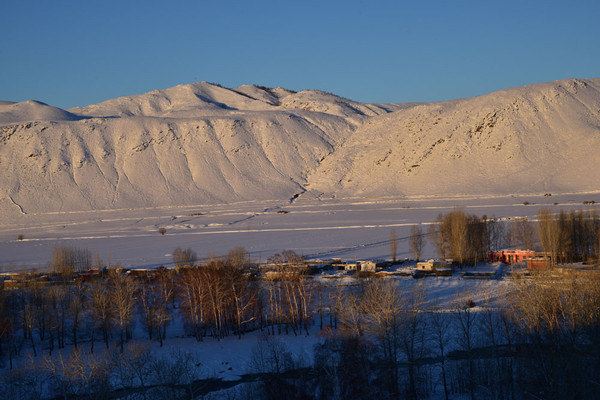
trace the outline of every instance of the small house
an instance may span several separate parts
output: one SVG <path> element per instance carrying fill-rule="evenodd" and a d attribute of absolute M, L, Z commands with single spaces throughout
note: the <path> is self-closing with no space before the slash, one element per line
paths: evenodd
<path fill-rule="evenodd" d="M 354 262 L 347 262 L 342 264 L 343 265 L 343 269 L 347 271 L 355 271 L 359 270 L 359 266 L 358 263 Z"/>
<path fill-rule="evenodd" d="M 417 262 L 416 267 L 417 271 L 435 271 L 438 269 L 447 268 L 447 263 L 442 261 L 430 259 L 430 260 L 419 262 Z"/>
<path fill-rule="evenodd" d="M 376 272 L 377 266 L 377 264 L 373 261 L 367 260 L 357 261 L 359 271 L 370 272 Z"/>
<path fill-rule="evenodd" d="M 358 264 L 355 262 L 345 262 L 339 261 L 341 262 L 336 262 L 331 264 L 333 268 L 340 269 L 338 270 L 353 271 L 357 271 L 358 269 Z"/>

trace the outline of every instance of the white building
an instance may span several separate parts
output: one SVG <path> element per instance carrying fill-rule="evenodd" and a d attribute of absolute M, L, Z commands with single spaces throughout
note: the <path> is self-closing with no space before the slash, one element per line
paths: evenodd
<path fill-rule="evenodd" d="M 362 260 L 357 262 L 358 266 L 358 270 L 362 271 L 371 272 L 375 272 L 377 267 L 376 263 L 374 261 L 366 260 Z"/>
<path fill-rule="evenodd" d="M 430 260 L 419 262 L 417 262 L 416 267 L 417 270 L 422 271 L 435 271 L 438 269 L 444 269 L 448 267 L 448 265 L 446 262 L 437 260 L 430 259 Z"/>

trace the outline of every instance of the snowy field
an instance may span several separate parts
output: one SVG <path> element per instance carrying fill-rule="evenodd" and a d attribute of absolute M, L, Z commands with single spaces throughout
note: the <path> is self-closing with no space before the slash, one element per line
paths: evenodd
<path fill-rule="evenodd" d="M 107 262 L 132 267 L 151 267 L 170 264 L 172 250 L 177 247 L 190 247 L 202 258 L 225 253 L 235 246 L 244 246 L 255 260 L 262 261 L 274 253 L 289 249 L 309 257 L 339 257 L 347 259 L 385 258 L 389 256 L 388 239 L 393 228 L 399 239 L 399 257 L 408 256 L 408 236 L 412 224 L 424 224 L 424 232 L 437 215 L 461 206 L 469 213 L 505 218 L 526 217 L 533 219 L 541 207 L 548 207 L 554 210 L 595 209 L 599 204 L 583 204 L 593 201 L 600 204 L 600 193 L 491 197 L 417 198 L 370 198 L 318 199 L 306 194 L 292 204 L 286 201 L 249 202 L 221 205 L 142 209 L 130 209 L 88 212 L 32 214 L 22 215 L 17 221 L 0 225 L 0 266 L 3 271 L 46 268 L 54 246 L 65 245 L 88 248 Z M 425 257 L 433 256 L 433 248 L 427 243 Z M 163 237 L 157 232 L 161 226 L 167 229 Z M 17 240 L 17 235 L 23 235 L 23 240 Z"/>

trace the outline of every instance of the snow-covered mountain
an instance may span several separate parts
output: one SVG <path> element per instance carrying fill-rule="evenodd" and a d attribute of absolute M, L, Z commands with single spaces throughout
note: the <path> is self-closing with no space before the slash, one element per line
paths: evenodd
<path fill-rule="evenodd" d="M 269 88 L 246 85 L 233 89 L 204 82 L 158 90 L 140 95 L 123 97 L 67 111 L 32 102 L 0 105 L 0 213 L 5 215 L 50 212 L 232 202 L 253 199 L 287 199 L 302 191 L 308 174 L 368 118 L 400 107 L 392 105 L 373 105 L 360 103 L 318 91 L 295 92 L 281 88 Z"/>
<path fill-rule="evenodd" d="M 36 102 L 0 103 L 0 212 L 5 218 L 34 213 L 235 202 L 247 200 L 288 199 L 306 190 L 327 196 L 344 196 L 498 194 L 600 190 L 600 79 L 571 79 L 501 91 L 474 98 L 440 103 L 395 105 L 365 104 L 316 90 L 299 91 L 250 85 L 232 89 L 204 82 L 177 86 L 140 95 L 122 97 L 67 111 Z"/>
<path fill-rule="evenodd" d="M 600 190 L 600 79 L 572 79 L 500 91 L 479 97 L 434 104 L 421 105 L 368 120 L 309 176 L 310 189 L 340 196 L 425 195 L 461 195 L 566 192 Z"/>

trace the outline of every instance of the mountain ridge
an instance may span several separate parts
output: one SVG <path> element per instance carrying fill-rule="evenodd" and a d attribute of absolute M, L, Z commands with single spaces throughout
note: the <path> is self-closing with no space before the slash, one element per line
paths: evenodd
<path fill-rule="evenodd" d="M 60 212 L 183 204 L 222 203 L 254 199 L 288 199 L 303 191 L 309 172 L 338 146 L 371 114 L 387 112 L 384 108 L 369 106 L 336 96 L 315 91 L 295 92 L 281 88 L 266 89 L 254 85 L 233 89 L 202 82 L 197 84 L 181 85 L 140 95 L 126 96 L 87 106 L 64 111 L 65 118 L 41 118 L 25 121 L 21 118 L 0 125 L 0 196 L 0 215 L 14 215 L 17 211 L 15 204 L 25 213 Z M 259 96 L 270 97 L 270 101 L 254 99 Z M 279 105 L 292 96 L 288 105 Z"/>
<path fill-rule="evenodd" d="M 13 219 L 24 213 L 62 212 L 275 199 L 287 200 L 307 191 L 317 196 L 373 196 L 469 195 L 583 191 L 600 190 L 600 156 L 595 156 L 600 142 L 600 80 L 576 78 L 501 90 L 476 97 L 426 104 L 391 104 L 361 103 L 319 90 L 298 91 L 245 84 L 233 89 L 205 82 L 182 85 L 132 96 L 125 96 L 65 111 L 40 102 L 0 103 L 0 215 Z"/>

